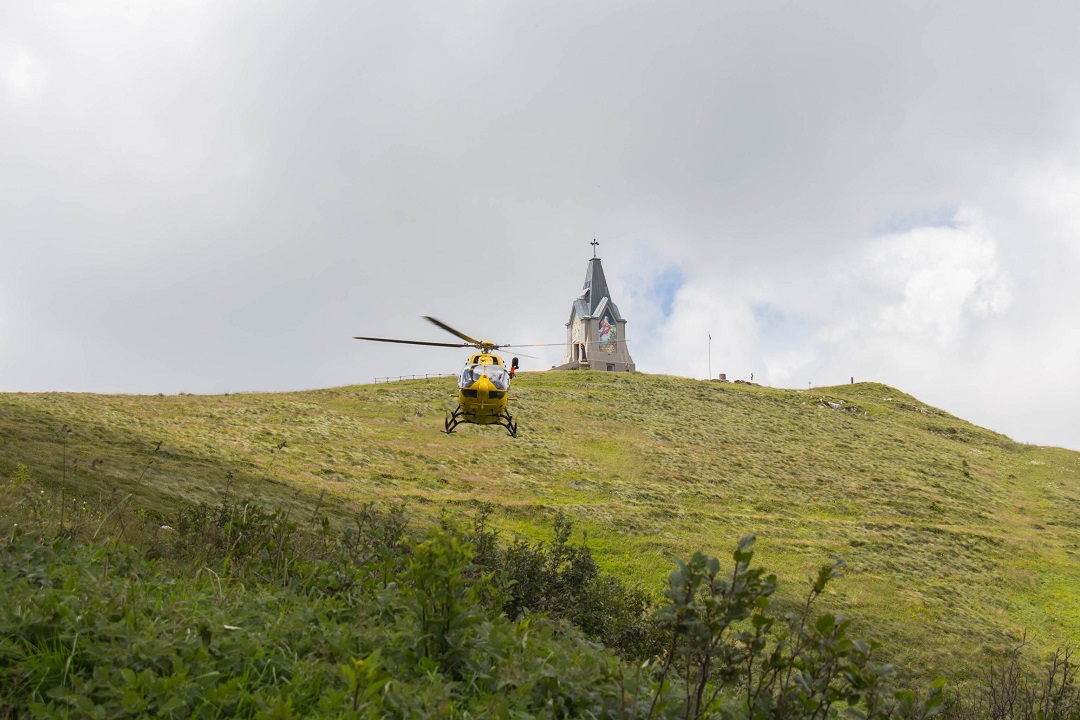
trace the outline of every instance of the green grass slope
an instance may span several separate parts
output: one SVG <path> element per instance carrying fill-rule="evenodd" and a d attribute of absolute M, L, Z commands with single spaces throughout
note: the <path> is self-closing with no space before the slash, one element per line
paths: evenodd
<path fill-rule="evenodd" d="M 463 426 L 451 437 L 441 433 L 443 417 L 453 402 L 450 378 L 288 393 L 153 397 L 52 394 L 0 394 L 0 477 L 11 477 L 22 463 L 36 481 L 61 487 L 69 497 L 130 498 L 131 505 L 167 510 L 180 501 L 217 503 L 226 490 L 309 517 L 316 503 L 332 516 L 345 517 L 368 500 L 404 500 L 420 517 L 467 512 L 479 502 L 493 503 L 502 532 L 546 537 L 555 511 L 570 514 L 603 567 L 654 591 L 662 587 L 673 556 L 686 557 L 698 549 L 724 554 L 742 534 L 756 533 L 758 561 L 778 574 L 790 599 L 802 595 L 805 574 L 838 557 L 847 562 L 846 579 L 833 584 L 827 604 L 859 619 L 861 634 L 884 642 L 893 660 L 921 676 L 969 677 L 985 665 L 988 654 L 1017 643 L 1025 631 L 1040 651 L 1080 642 L 1080 453 L 1023 445 L 949 415 L 891 387 L 870 383 L 797 391 L 639 374 L 544 372 L 518 375 L 512 408 L 521 423 L 518 439 L 499 428 Z M 0 531 L 17 517 L 15 508 L 0 508 Z"/>

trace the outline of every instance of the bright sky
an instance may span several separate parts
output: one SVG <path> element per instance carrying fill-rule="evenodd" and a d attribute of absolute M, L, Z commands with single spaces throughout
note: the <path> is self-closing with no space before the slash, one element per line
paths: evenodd
<path fill-rule="evenodd" d="M 463 351 L 360 343 L 354 334 L 452 341 L 419 317 L 431 314 L 469 334 L 504 343 L 563 342 L 572 301 L 580 292 L 594 235 L 639 371 L 700 377 L 711 371 L 787 388 L 877 380 L 1023 442 L 1080 448 L 1080 43 L 1080 3 L 979 2 L 454 2 L 176 2 L 8 2 L 0 5 L 0 391 L 191 392 L 298 389 L 370 382 L 377 376 L 458 371 Z M 558 347 L 522 364 L 527 371 L 562 361 Z"/>

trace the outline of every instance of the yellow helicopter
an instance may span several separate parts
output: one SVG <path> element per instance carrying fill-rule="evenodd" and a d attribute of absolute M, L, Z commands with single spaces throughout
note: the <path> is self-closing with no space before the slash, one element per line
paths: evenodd
<path fill-rule="evenodd" d="M 544 345 L 502 345 L 487 341 L 479 341 L 430 316 L 423 317 L 430 322 L 464 341 L 460 343 L 435 342 L 356 336 L 359 340 L 442 347 L 473 347 L 481 351 L 470 356 L 458 379 L 457 407 L 445 421 L 444 431 L 449 434 L 461 423 L 471 423 L 485 425 L 495 424 L 506 428 L 512 437 L 517 435 L 517 423 L 508 410 L 508 404 L 511 379 L 519 366 L 518 358 L 514 356 L 509 370 L 494 350 L 512 347 L 539 347 Z"/>

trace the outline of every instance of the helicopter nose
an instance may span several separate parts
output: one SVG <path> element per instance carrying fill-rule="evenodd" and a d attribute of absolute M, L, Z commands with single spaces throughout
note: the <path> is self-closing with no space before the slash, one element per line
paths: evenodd
<path fill-rule="evenodd" d="M 498 402 L 505 396 L 505 392 L 499 390 L 487 376 L 482 376 L 475 386 L 480 392 L 481 401 L 485 406 L 490 401 Z"/>

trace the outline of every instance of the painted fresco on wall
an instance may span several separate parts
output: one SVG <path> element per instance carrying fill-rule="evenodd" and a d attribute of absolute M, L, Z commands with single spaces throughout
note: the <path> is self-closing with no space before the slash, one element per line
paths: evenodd
<path fill-rule="evenodd" d="M 575 317 L 572 327 L 572 343 L 580 343 L 582 340 L 582 324 L 580 318 Z"/>
<path fill-rule="evenodd" d="M 609 312 L 605 312 L 600 320 L 599 341 L 600 350 L 604 352 L 612 353 L 616 352 L 617 340 L 617 326 L 614 319 Z"/>

